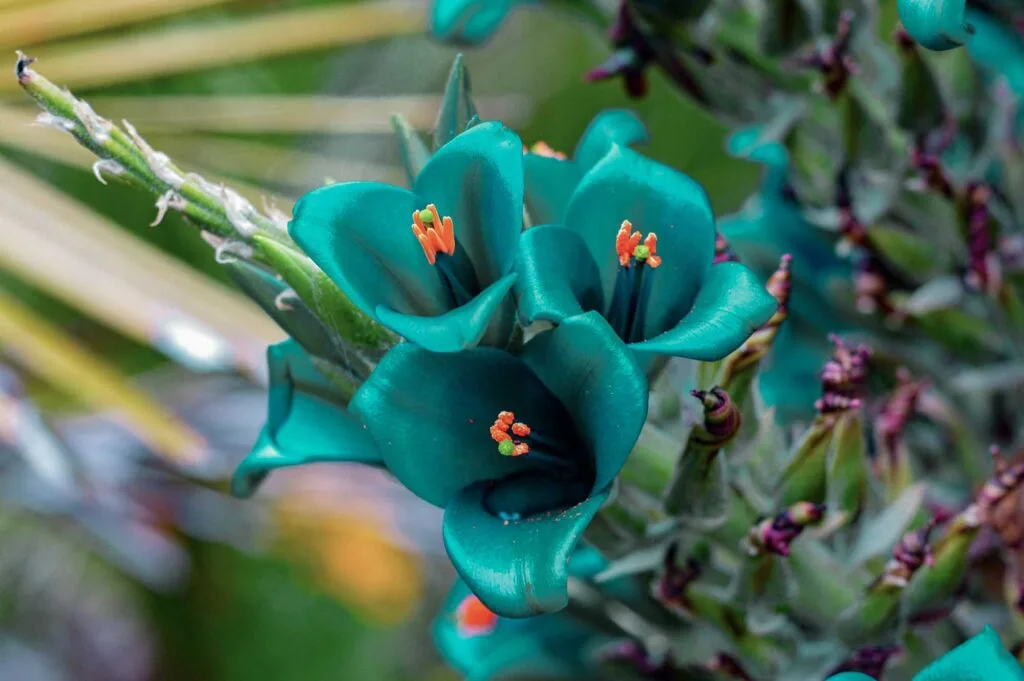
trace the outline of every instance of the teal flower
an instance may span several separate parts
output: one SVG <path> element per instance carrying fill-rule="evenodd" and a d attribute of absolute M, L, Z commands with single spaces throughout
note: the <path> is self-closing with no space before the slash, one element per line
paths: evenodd
<path fill-rule="evenodd" d="M 320 462 L 355 462 L 380 466 L 381 459 L 372 440 L 363 425 L 344 408 L 353 391 L 346 388 L 343 377 L 327 378 L 329 366 L 311 357 L 294 341 L 290 340 L 268 348 L 269 385 L 267 422 L 251 452 L 236 470 L 231 482 L 232 494 L 241 497 L 250 497 L 271 471 L 281 468 Z"/>
<path fill-rule="evenodd" d="M 970 8 L 967 14 L 968 21 L 975 27 L 975 35 L 966 47 L 969 55 L 988 74 L 1004 78 L 1009 90 L 1019 99 L 1024 97 L 1024 38 L 1011 27 L 983 12 Z M 1018 114 L 1018 126 L 1024 127 L 1024 108 Z"/>
<path fill-rule="evenodd" d="M 412 191 L 379 183 L 358 182 L 329 185 L 306 195 L 297 203 L 289 230 L 296 242 L 360 310 L 396 333 L 434 352 L 452 352 L 481 343 L 503 347 L 514 332 L 514 306 L 508 294 L 517 276 L 510 272 L 522 226 L 523 202 L 522 144 L 517 136 L 498 122 L 476 125 L 441 147 L 419 173 Z"/>
<path fill-rule="evenodd" d="M 594 653 L 611 639 L 566 613 L 549 614 L 525 619 L 512 619 L 498 616 L 486 608 L 463 581 L 458 581 L 452 588 L 433 625 L 435 645 L 443 658 L 468 681 L 496 681 L 507 678 L 554 679 L 591 679 L 593 674 L 591 659 Z M 571 562 L 570 572 L 578 578 L 577 553 Z"/>
<path fill-rule="evenodd" d="M 943 51 L 957 48 L 967 43 L 975 28 L 966 19 L 967 0 L 898 0 L 897 7 L 900 20 L 907 31 L 916 42 L 931 50 Z"/>
<path fill-rule="evenodd" d="M 703 188 L 690 178 L 620 145 L 612 145 L 612 150 L 583 177 L 568 204 L 563 225 L 539 226 L 524 233 L 516 266 L 521 317 L 527 323 L 542 320 L 560 323 L 584 312 L 595 311 L 605 317 L 618 337 L 640 355 L 669 355 L 716 361 L 734 350 L 774 313 L 776 304 L 751 271 L 735 262 L 713 265 L 715 242 L 714 214 Z M 649 232 L 644 241 L 634 227 Z"/>
<path fill-rule="evenodd" d="M 496 32 L 510 11 L 518 4 L 535 4 L 538 0 L 434 0 L 431 18 L 431 32 L 437 39 L 453 43 L 474 45 L 485 42 Z"/>
<path fill-rule="evenodd" d="M 986 627 L 982 632 L 932 663 L 912 678 L 915 681 L 1024 681 L 1024 669 L 1003 646 L 998 636 L 992 628 Z M 826 681 L 872 681 L 872 677 L 857 672 L 846 672 L 831 677 Z"/>
<path fill-rule="evenodd" d="M 720 221 L 719 230 L 742 260 L 765 280 L 774 272 L 782 255 L 788 253 L 792 256 L 791 273 L 794 281 L 789 304 L 789 318 L 783 326 L 760 375 L 759 384 L 764 399 L 785 420 L 812 418 L 819 389 L 818 372 L 832 350 L 827 340 L 828 332 L 841 332 L 849 329 L 849 322 L 834 310 L 838 307 L 832 293 L 851 279 L 850 263 L 839 258 L 831 241 L 804 217 L 802 208 L 788 190 L 789 154 L 781 143 L 761 139 L 758 127 L 735 132 L 727 142 L 730 155 L 763 164 L 765 171 L 760 190 L 739 212 Z"/>
<path fill-rule="evenodd" d="M 524 158 L 525 186 L 525 197 L 528 213 L 535 224 L 560 224 L 564 222 L 569 202 L 583 176 L 604 157 L 614 144 L 625 146 L 644 143 L 648 140 L 647 130 L 638 117 L 628 110 L 610 110 L 598 113 L 581 137 L 571 159 L 550 150 L 543 144 L 536 145 Z"/>
<path fill-rule="evenodd" d="M 458 353 L 432 353 L 412 344 L 400 344 L 386 355 L 349 404 L 349 412 L 365 425 L 388 469 L 404 486 L 426 501 L 445 508 L 443 531 L 445 546 L 459 574 L 487 608 L 505 617 L 521 617 L 559 610 L 567 604 L 567 561 L 587 525 L 609 494 L 609 487 L 628 457 L 646 418 L 647 388 L 644 374 L 596 313 L 578 317 L 529 341 L 519 357 L 491 348 L 477 348 Z"/>

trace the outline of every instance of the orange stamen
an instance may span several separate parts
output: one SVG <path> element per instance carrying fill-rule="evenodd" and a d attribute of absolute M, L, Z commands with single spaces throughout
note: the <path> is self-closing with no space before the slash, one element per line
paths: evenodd
<path fill-rule="evenodd" d="M 434 266 L 438 253 L 444 253 L 450 256 L 454 254 L 455 248 L 454 226 L 451 218 L 446 216 L 442 219 L 435 205 L 430 203 L 424 210 L 413 212 L 413 220 L 412 231 L 419 242 L 429 263 Z"/>
<path fill-rule="evenodd" d="M 633 231 L 632 223 L 628 220 L 624 220 L 615 238 L 615 249 L 621 266 L 627 269 L 634 260 L 640 264 L 646 264 L 653 268 L 659 267 L 663 259 L 656 255 L 657 237 L 654 232 L 649 233 L 645 239 L 642 248 L 640 244 L 643 235 L 638 231 Z"/>
<path fill-rule="evenodd" d="M 520 440 L 513 440 L 510 431 L 517 437 L 526 437 L 532 432 L 531 428 L 525 423 L 515 421 L 515 413 L 508 411 L 501 411 L 489 429 L 490 436 L 499 446 L 499 452 L 504 456 L 520 456 L 529 453 L 530 449 L 528 444 Z"/>
<path fill-rule="evenodd" d="M 470 595 L 465 598 L 456 610 L 455 616 L 460 635 L 466 636 L 478 636 L 492 633 L 496 629 L 499 620 L 498 616 L 487 608 L 476 596 Z"/>
<path fill-rule="evenodd" d="M 567 155 L 554 149 L 544 141 L 537 141 L 532 147 L 528 149 L 524 146 L 524 152 L 532 153 L 536 155 L 563 160 L 567 159 Z"/>

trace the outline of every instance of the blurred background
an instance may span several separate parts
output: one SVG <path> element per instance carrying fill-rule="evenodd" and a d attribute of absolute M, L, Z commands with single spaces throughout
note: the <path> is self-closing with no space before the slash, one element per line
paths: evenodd
<path fill-rule="evenodd" d="M 210 247 L 174 211 L 153 228 L 157 210 L 149 196 L 113 182 L 105 186 L 93 175 L 93 157 L 60 131 L 34 123 L 38 110 L 9 74 L 0 84 L 0 679 L 15 681 L 133 681 L 193 679 L 224 681 L 383 681 L 455 679 L 433 653 L 428 623 L 454 577 L 440 543 L 440 514 L 369 468 L 332 465 L 282 472 L 251 502 L 227 496 L 225 480 L 256 438 L 265 416 L 264 352 L 284 335 L 257 307 L 233 289 Z M 39 60 L 39 71 L 87 100 L 106 118 L 130 120 L 152 144 L 184 166 L 287 213 L 296 197 L 329 179 L 403 182 L 388 117 L 399 112 L 421 130 L 430 130 L 454 51 L 427 38 L 427 1 L 261 0 L 0 0 L 0 51 L 21 49 Z M 725 130 L 688 104 L 655 74 L 648 99 L 628 104 L 619 84 L 584 85 L 580 76 L 608 54 L 604 37 L 570 19 L 539 10 L 516 12 L 493 42 L 466 54 L 481 114 L 514 127 L 528 144 L 541 140 L 568 152 L 593 115 L 605 107 L 633 106 L 648 123 L 655 141 L 649 153 L 704 182 L 720 216 L 736 208 L 757 184 L 759 169 L 722 154 Z"/>

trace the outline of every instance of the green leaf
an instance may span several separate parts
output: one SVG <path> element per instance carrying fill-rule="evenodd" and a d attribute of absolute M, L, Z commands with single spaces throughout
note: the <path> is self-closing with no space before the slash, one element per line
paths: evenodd
<path fill-rule="evenodd" d="M 836 427 L 827 475 L 827 501 L 829 518 L 824 523 L 831 528 L 852 522 L 860 514 L 866 499 L 868 480 L 868 465 L 863 424 L 859 410 L 851 410 L 841 416 Z"/>
<path fill-rule="evenodd" d="M 919 483 L 908 488 L 882 512 L 863 524 L 859 536 L 848 561 L 852 565 L 861 565 L 874 558 L 888 555 L 894 546 L 908 530 L 922 508 L 927 490 L 927 484 Z"/>
<path fill-rule="evenodd" d="M 948 270 L 950 263 L 949 253 L 935 247 L 934 241 L 889 224 L 882 223 L 871 227 L 868 231 L 868 237 L 871 244 L 884 257 L 886 262 L 904 274 L 918 281 L 925 281 L 939 273 Z"/>
<path fill-rule="evenodd" d="M 835 417 L 831 415 L 825 415 L 817 418 L 799 442 L 792 458 L 783 473 L 778 492 L 778 506 L 786 507 L 801 501 L 816 503 L 824 503 L 826 494 L 827 459 L 833 436 Z"/>

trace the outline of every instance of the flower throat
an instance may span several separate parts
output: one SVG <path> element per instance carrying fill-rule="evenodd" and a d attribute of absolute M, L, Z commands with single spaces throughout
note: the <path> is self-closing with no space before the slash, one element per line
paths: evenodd
<path fill-rule="evenodd" d="M 471 301 L 479 287 L 472 265 L 466 260 L 462 251 L 457 249 L 458 244 L 454 232 L 454 225 L 451 217 L 446 216 L 442 219 L 435 205 L 430 203 L 426 208 L 414 212 L 412 230 L 420 244 L 429 263 L 434 266 L 443 284 L 451 297 L 455 307 L 459 307 Z"/>
<path fill-rule="evenodd" d="M 646 310 L 654 280 L 653 271 L 663 262 L 657 254 L 657 235 L 651 231 L 641 243 L 642 236 L 640 232 L 634 231 L 630 220 L 624 220 L 616 236 L 615 247 L 620 265 L 607 318 L 613 329 L 622 340 L 629 343 L 642 341 L 646 319 Z"/>

